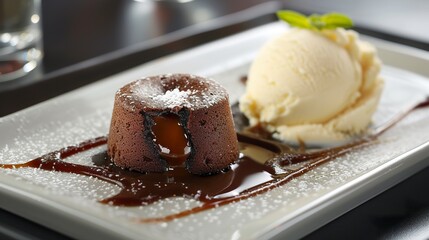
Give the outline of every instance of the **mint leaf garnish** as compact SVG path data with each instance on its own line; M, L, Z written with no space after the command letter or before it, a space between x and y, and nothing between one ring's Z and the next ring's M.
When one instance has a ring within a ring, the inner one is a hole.
M325 27L323 28L332 29L341 27L344 28L350 28L353 26L353 22L352 21L348 16L338 13L327 13L329 14L322 15L321 18L324 23L325 23Z
M288 23L292 26L302 28L311 28L311 25L307 17L304 15L297 12L287 10L283 10L281 11L277 11L277 14L278 18Z
M333 29L338 28L349 28L353 26L352 20L347 16L343 14L337 13L330 13L323 15L313 14L308 17L300 13L288 10L282 10L277 12L278 18L290 24L291 26L301 28L313 30Z

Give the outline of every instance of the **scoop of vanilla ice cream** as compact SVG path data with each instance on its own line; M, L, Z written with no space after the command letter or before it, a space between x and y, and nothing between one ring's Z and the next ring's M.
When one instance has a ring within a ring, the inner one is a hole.
M383 82L379 75L381 63L377 56L375 48L371 44L359 40L356 32L342 29L315 31L300 29L293 29L273 39L263 46L251 66L248 77L246 91L240 100L240 109L249 119L251 125L260 124L268 130L274 133L273 137L290 142L303 142L311 144L330 144L345 140L364 131L370 123L372 115L376 109L382 90Z

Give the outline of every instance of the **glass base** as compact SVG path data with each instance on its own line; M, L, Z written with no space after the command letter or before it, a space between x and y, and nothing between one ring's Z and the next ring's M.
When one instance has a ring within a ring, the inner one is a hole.
M41 41L41 34L39 30L33 27L30 27L23 31L10 33L0 33L0 82L13 80L24 76L35 69L39 64L42 58Z
M36 48L28 48L30 49L25 49L6 56L0 56L0 82L8 81L16 79L24 76L35 69L39 65L42 58L42 51Z

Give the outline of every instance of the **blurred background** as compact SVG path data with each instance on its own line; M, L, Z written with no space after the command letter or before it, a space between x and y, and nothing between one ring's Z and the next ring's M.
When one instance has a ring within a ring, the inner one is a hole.
M43 37L44 55L41 66L26 76L9 82L0 82L0 117L14 112L103 78L149 61L212 41L271 22L276 21L275 12L280 9L290 9L307 13L323 13L336 11L348 14L355 22L355 29L364 34L424 50L429 52L429 1L421 0L381 0L377 1L365 0L358 1L346 0L294 0L274 1L252 0L226 0L222 1L210 0L86 0L67 1L63 0L42 0L41 13ZM429 196L425 191L416 190L428 188L424 184L429 178L429 170L425 169L410 179L307 236L308 239L331 238L335 236L354 239L390 236L399 229L416 231L417 223L429 230ZM3 211L0 215L10 220L2 223L4 228L23 236L29 235L35 238L66 238L61 235ZM18 226L26 226L26 231L19 230Z
M17 95L22 96L14 104L0 105L0 116L6 115L102 78L160 57L208 42L276 20L275 11L282 9L292 9L307 13L321 13L337 11L350 15L356 23L356 29L362 33L428 50L429 34L427 30L427 18L428 1L420 0L381 0L377 1L363 0L358 2L350 0L294 0L274 1L252 0L243 1L237 0L222 1L206 0L108 0L73 1L55 0L42 0L41 10L43 35L44 56L41 66L27 76L14 81L0 82L0 103Z

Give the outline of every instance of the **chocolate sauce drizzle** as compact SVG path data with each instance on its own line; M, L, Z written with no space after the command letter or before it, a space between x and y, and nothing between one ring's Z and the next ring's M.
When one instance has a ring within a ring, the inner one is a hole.
M164 173L150 173L144 174L119 168L110 162L105 151L92 156L93 166L87 166L61 161L66 158L93 148L105 145L108 137L100 137L83 142L75 146L71 146L55 151L21 164L0 164L0 168L37 168L49 171L54 171L91 176L118 186L121 190L115 195L98 201L101 203L116 206L142 206L151 204L166 198L177 197L191 198L200 201L201 205L178 213L157 218L138 219L142 222L158 222L169 221L258 195L285 184L291 180L331 160L357 149L374 143L378 136L394 125L398 121L407 115L408 111L366 137L342 146L310 152L303 152L273 140L261 137L260 131L243 131L237 134L241 151L239 159L226 170L218 174L210 176L199 176L188 173L185 168L180 166ZM233 106L233 111L235 115L236 124L242 127L243 122L237 120L238 109ZM429 106L429 98L414 108ZM294 163L306 163L298 168L293 168Z

